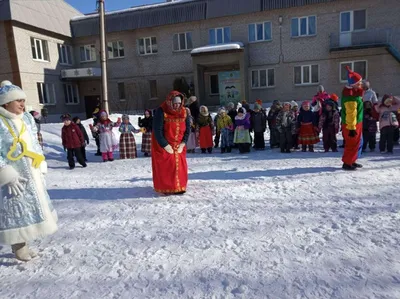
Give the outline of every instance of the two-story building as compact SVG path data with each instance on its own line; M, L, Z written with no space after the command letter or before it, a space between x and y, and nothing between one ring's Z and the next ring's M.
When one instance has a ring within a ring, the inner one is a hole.
M397 16L398 0L350 0L184 0L130 8L106 13L106 29L110 109L114 111L130 111L157 107L171 89L175 78L184 77L193 87L202 104L216 106L232 101L246 100L251 103L259 98L268 103L276 99L284 101L309 99L314 95L319 84L324 85L327 91L339 94L346 81L345 65L348 65L371 82L374 89L381 94L385 93L400 94L400 87L397 83L400 78L400 20ZM29 102L33 107L53 105L48 107L51 113L61 113L68 109L71 113L86 112L89 117L93 108L101 98L99 22L98 14L84 15L69 10L71 31L66 30L54 34L54 43L60 51L47 65L41 65L44 74L55 74L38 81L38 77L25 75L21 86L29 92ZM32 53L25 53L23 66L19 62L18 67L26 71L37 68L38 55L31 46ZM46 96L51 92L51 83L59 92L61 99L56 96L56 105L42 101L40 83L44 83ZM22 43L36 45L41 36L26 34ZM51 0L46 2L64 2L59 0Z

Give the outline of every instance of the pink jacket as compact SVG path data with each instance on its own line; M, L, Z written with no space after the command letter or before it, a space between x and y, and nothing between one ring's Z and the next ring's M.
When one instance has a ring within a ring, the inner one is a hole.
M382 104L373 106L378 114L379 112L379 128L381 129L388 126L393 126L398 127L399 123L396 117L396 112L397 114L398 109L400 109L400 101L396 98L394 98L393 103L393 105L389 107Z

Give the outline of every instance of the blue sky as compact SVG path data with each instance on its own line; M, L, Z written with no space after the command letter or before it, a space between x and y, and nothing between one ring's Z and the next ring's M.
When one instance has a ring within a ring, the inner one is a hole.
M107 11L122 9L127 8L134 6L163 2L166 0L105 0L105 6ZM96 6L97 0L64 0L74 7L83 13L90 13L96 11Z

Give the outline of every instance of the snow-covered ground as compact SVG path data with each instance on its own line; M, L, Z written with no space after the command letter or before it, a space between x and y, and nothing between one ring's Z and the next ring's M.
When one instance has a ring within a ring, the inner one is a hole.
M80 168L70 171L60 141L61 124L42 125L49 171L47 177L48 189L59 215L59 231L54 235L32 243L33 248L39 251L41 257L29 263L16 263L8 246L0 247L0 298L9 298L268 298L291 299L310 298L400 298L400 199L399 192L400 162L399 149L393 157L367 153L361 161L365 167L360 171L348 173L341 170L340 153L305 153L281 154L276 150L240 155L236 153L221 155L218 151L210 155L192 154L188 156L190 179L187 193L182 196L160 196L152 191L151 160L140 155L138 159L103 163L94 154L95 146L93 141L89 147L89 164L87 169ZM141 138L138 133L136 137L139 150Z

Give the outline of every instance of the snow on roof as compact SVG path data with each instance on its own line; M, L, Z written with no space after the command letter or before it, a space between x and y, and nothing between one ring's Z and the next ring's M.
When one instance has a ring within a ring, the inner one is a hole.
M174 0L176 1L157 3L148 5L144 5L132 7L130 8L113 11L107 12L105 14L106 16L119 14L129 12L144 10L153 8L157 8L172 5L187 2L191 2L196 1L198 0ZM78 16L74 17L70 20L75 21L86 19L95 18L99 16L99 14L97 13L93 13L91 14L82 16Z
M243 49L244 47L243 43L239 42L235 42L233 43L222 44L216 45L212 45L196 48L191 51L191 54L196 54L203 53L220 51L237 50Z

